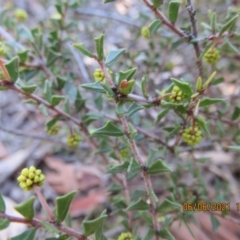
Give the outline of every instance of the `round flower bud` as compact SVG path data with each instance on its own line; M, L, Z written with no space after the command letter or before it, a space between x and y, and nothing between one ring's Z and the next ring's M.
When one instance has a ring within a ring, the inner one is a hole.
M127 147L123 148L119 151L121 157L123 158L127 158L129 154L129 148Z
M121 234L118 238L118 240L133 240L133 237L131 233L129 232L125 233L121 233Z
M79 143L81 140L80 135L76 133L75 133L72 135L70 134L67 139L67 145L71 147L75 147L79 145Z
M23 189L28 191L32 189L34 185L41 186L43 185L45 178L46 177L42 174L40 169L37 169L33 166L32 166L28 169L29 168L24 168L21 172L20 176L17 179L19 183L19 186ZM39 175L36 174L38 173Z
M141 30L141 34L144 38L149 39L150 39L150 33L148 27L142 27Z
M214 64L218 62L220 58L220 54L219 50L218 50L215 48L210 48L204 55L204 59L207 63L212 64Z
M191 127L184 129L182 136L183 137L183 141L187 143L188 145L193 146L197 144L201 141L202 137L201 135L201 131L198 127L194 127L194 129L191 125Z
M23 9L17 9L15 12L15 16L19 21L23 21L27 19L28 17L28 16L27 12Z
M171 93L173 94L169 97L171 101L175 103L176 101L176 103L181 102L185 99L185 95L184 94L180 88L176 86L174 86Z
M102 70L101 69L97 69L95 70L93 76L94 74L95 81L99 81L102 82L104 80L105 76Z
M54 136L52 135L57 135L60 129L60 126L58 124L54 124L50 129L48 129L46 133L49 135Z

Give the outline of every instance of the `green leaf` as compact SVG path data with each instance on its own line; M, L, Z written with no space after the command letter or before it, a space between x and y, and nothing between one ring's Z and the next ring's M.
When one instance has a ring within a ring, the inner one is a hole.
M206 121L202 118L196 118L197 122L201 129L203 129L205 133L209 136L210 136L210 133L208 128L207 125Z
M69 210L70 205L74 196L75 196L76 192L77 191L73 191L63 196L59 197L56 198L56 218L58 222L63 222L66 217Z
M51 99L51 105L54 106L58 105L59 104L61 100L65 99L65 97L60 95L53 95Z
M145 236L144 236L142 240L150 240L154 237L155 233L155 231L151 229L149 229Z
M175 240L174 236L166 229L162 229L159 233L159 236L164 239L169 240Z
M5 67L7 68L9 74L12 81L15 82L18 78L19 68L18 70L19 66L18 63L19 59L18 57L14 57L14 58L10 60L6 65L5 63Z
M130 81L136 72L137 68L131 68L133 69L129 69L129 70L124 72L122 71L119 72L118 80L118 84L119 83L123 80L125 79L129 81L129 79Z
M40 104L39 107L40 110L44 116L48 117L49 113L48 115L48 110L46 106L42 104Z
M120 84L120 86L119 91L125 95L130 94L132 92L135 82L135 80L130 80L126 86L122 87L121 88L122 84Z
M109 192L118 192L124 189L123 188L121 185L114 183L113 182L107 190Z
M117 103L116 108L116 112L118 115L122 115L127 112L127 109L125 107L125 101L121 100Z
M137 162L136 161L136 160L132 158L132 159L128 167L127 172L139 172L141 168L140 164Z
M213 215L215 214L210 214L211 221L212 225L212 229L215 234L217 230L220 225L220 223L218 219Z
M77 112L81 111L84 106L85 106L85 102L86 100L82 98L82 97L79 90L77 89L76 93L76 97L74 103L74 104L76 111Z
M29 50L25 50L23 51L18 53L18 54L20 61L20 62L24 63L26 61L28 53Z
M151 35L151 36L158 30L162 23L158 18L157 20L155 20L151 23L149 24L148 28Z
M114 174L122 172L127 172L127 170L129 166L129 162L124 162L123 164L116 166L114 166L107 170L107 174L108 173Z
M47 80L46 80L44 88L44 95L47 101L51 103L52 96L51 85L49 81Z
M153 0L153 5L155 8L159 8L162 3L163 5L163 0Z
M178 1L171 1L169 4L168 12L169 20L173 23L175 23L177 21L179 8L180 6L180 2Z
M36 228L29 228L29 229L19 235L12 238L10 239L13 240L33 240L37 230Z
M81 84L80 87L81 87L88 90L101 93L105 93L105 91L99 82L94 82L96 83L89 83Z
M73 46L77 49L82 53L87 56L91 58L94 58L94 54L93 54L85 48L84 44L82 43L77 44L79 43L73 43Z
M30 85L26 86L21 86L20 88L27 94L32 94L35 90L37 86L38 85Z
M220 32L220 36L221 35L228 30L233 27L236 23L239 16L238 14L236 15L232 18L226 23L222 26L222 28Z
M169 111L169 109L163 109L158 115L155 121L155 123L158 123Z
M66 82L67 82L67 79L63 77L59 76L57 76L56 79L57 79L58 87L60 90L64 87Z
M67 96L65 99L64 108L66 113L71 114L70 105L69 99Z
M115 201L113 204L116 208L121 209L126 209L127 208L127 204L122 200L117 200L119 201Z
M161 105L163 108L174 109L172 110L177 111L182 113L186 113L187 111L186 105L185 107L184 104L179 103L175 103L167 102L162 101Z
M102 225L104 221L107 216L104 210L104 213L99 217L93 220L88 221L84 221L83 224L84 232L84 236L86 236L86 237L90 235L96 231L101 225L102 227Z
M10 223L11 222L7 219L0 219L0 230L2 230L8 227Z
M60 53L55 51L51 49L48 49L47 61L47 65L48 67L54 64L54 63L61 55Z
M135 114L137 112L143 109L144 109L144 107L134 102L133 102L127 111L127 114L126 115L128 118Z
M204 83L202 88L205 89L206 89L211 82L214 78L216 74L216 71L212 73L205 83Z
M215 33L216 31L216 25L217 27L216 20L216 16L217 18L216 13L215 11L213 14L212 12L211 21L212 32Z
M233 44L227 37L225 40L225 42L222 46L222 50L224 50L228 52L226 53L231 53L240 54L240 53L239 49L235 46Z
M192 95L192 90L190 85L188 85L190 84L182 81L177 80L179 79L171 78L171 79L177 87L179 87L185 95L190 96Z
M29 220L33 219L35 214L34 205L35 197L32 196L31 198L24 202L18 205L17 205L14 207L16 211L17 211L22 215L28 220Z
M182 207L179 203L173 202L167 199L165 199L157 208L157 212L161 212L159 213L164 214L175 211L179 211L183 208Z
M0 212L5 212L6 208L4 200L2 195L0 191Z
M141 87L142 92L145 98L148 98L149 94L148 95L147 84L147 78L145 74L142 78Z
M196 86L196 91L200 91L202 88L202 79L200 75L197 79Z
M104 0L103 3L115 2L117 0Z
M153 164L153 165L148 168L147 172L151 175L162 173L167 172L172 172L172 170L166 166L164 162L162 161L164 160L158 160L154 163Z
M110 97L114 98L115 96L115 94L112 89L109 85L108 83L104 82L101 84L102 88L106 91L104 92L107 93Z
M228 146L228 149L233 150L240 151L240 146Z
M110 121L108 121L103 127L96 130L90 135L94 136L105 135L110 136L114 136L118 137L119 136L123 136L124 134L124 132Z
M47 122L46 121L45 127L46 125L47 130L51 129L60 118L59 116L54 118L53 118Z
M95 41L97 54L100 61L103 61L104 59L104 45L103 47L104 43L104 34L101 35L97 38L94 39Z
M138 201L132 204L130 204L126 210L134 210L141 211L148 210L149 208L149 204L148 204L144 201L141 199L138 200Z
M111 51L110 52L107 57L105 63L107 67L109 67L115 63L119 58L125 50L124 48L120 49Z
M235 107L233 113L231 117L231 118L233 121L237 119L240 115L240 107L236 106Z
M219 77L221 78L213 79L212 81L212 85L217 85L224 82L225 81L223 77Z
M104 116L100 113L92 112L88 112L86 115L82 116L82 119L83 123L87 125L94 121L95 121L103 117Z
M225 101L224 99L214 98L206 98L202 100L201 101L199 105L199 107L209 106L209 105Z

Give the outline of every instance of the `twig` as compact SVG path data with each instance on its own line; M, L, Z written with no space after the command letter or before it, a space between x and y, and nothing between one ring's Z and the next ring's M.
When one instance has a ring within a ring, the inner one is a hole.
M190 37L180 29L178 28L167 19L162 13L151 4L150 4L148 0L143 0L143 1L146 5L148 7L154 12L157 17L161 20L164 25L166 25L166 26L180 37L188 39Z
M36 219L28 220L23 218L12 216L9 215L4 213L0 213L0 219L7 219L11 222L15 222L20 223L27 224L33 227L37 228L41 228L43 227L41 221ZM75 230L68 227L62 225L62 224L55 222L53 222L49 221L48 224L52 225L58 229L60 231L65 233L70 236L77 238L79 240L92 240L89 238L85 237L82 233L75 231Z
M192 27L192 31L194 38L197 38L198 34L197 29L195 15L195 11L193 7L192 0L187 0L187 4L186 7L188 11L190 20L191 22ZM202 62L200 58L201 53L200 48L198 42L194 42L193 45L195 52L197 60L196 59L196 64L198 68L199 72L199 76L203 77L203 69Z

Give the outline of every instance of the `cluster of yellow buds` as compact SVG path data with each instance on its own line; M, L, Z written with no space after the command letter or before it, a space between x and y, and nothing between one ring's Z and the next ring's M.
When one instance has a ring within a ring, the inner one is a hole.
M71 147L75 147L78 146L78 145L81 140L80 135L78 133L74 133L73 135L70 134L67 139L67 145Z
M19 186L23 189L28 191L32 189L34 185L41 186L43 185L45 178L44 174L41 173L43 172L39 169L37 169L33 166L32 165L29 169L27 168L22 169L20 176L17 179L19 183Z
M184 129L182 136L185 143L186 142L188 145L193 146L197 144L201 141L202 137L201 131L198 126L193 127L192 125L191 127Z
M142 27L141 30L141 34L144 38L149 39L150 37L150 32L148 28L149 27Z
M206 62L210 64L214 64L218 62L220 58L220 54L219 50L218 50L215 48L211 48L204 54L204 58Z
M23 21L27 19L28 17L28 16L27 12L23 9L16 9L15 13L15 17L20 21Z
M105 76L102 70L101 69L97 69L93 72L95 73L93 74L96 81L98 81L102 82L104 80Z
M129 149L130 148L126 147L119 150L119 152L121 157L123 158L127 158L129 154Z
M173 94L169 97L171 101L175 103L176 102L180 102L184 100L185 96L181 89L180 88L176 86L174 86L171 93Z
M118 240L133 240L133 237L131 233L129 232L125 233L121 233L121 234L118 238Z
M58 124L54 124L51 128L47 130L47 134L52 136L58 134L59 130L60 130L60 126Z

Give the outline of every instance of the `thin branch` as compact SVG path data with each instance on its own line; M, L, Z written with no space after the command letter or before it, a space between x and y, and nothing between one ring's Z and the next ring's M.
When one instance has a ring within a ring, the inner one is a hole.
M26 224L36 228L41 228L43 227L40 220L35 219L29 220L23 218L12 216L9 215L4 213L0 213L0 219L8 219L10 222L14 222ZM70 236L77 238L79 240L91 240L91 239L84 236L83 234L61 224L60 223L48 221L47 223L54 226L56 228L60 231L65 233Z
M148 0L143 0L143 1L147 7L149 7L162 22L165 25L172 31L178 35L180 37L188 39L190 37L187 34L180 29L178 28L167 19L162 13L151 4L150 4Z
M196 13L193 7L192 0L187 0L187 5L186 7L188 11L190 20L191 21L193 37L196 38L197 38L198 35L196 22L198 21L195 18L195 13ZM194 42L193 45L195 52L197 60L196 59L196 64L198 68L199 72L199 77L200 75L203 79L203 67L202 62L200 58L201 53L200 49L199 44L198 42Z

